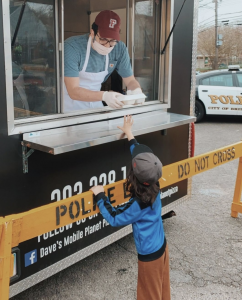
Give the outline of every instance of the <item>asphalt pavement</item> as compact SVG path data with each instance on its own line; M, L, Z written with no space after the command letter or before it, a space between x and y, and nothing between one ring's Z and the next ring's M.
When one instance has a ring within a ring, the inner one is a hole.
M238 159L198 175L193 178L191 199L175 209L176 216L163 221L170 252L170 271L172 300L242 300L242 214L235 220L230 215L238 163ZM124 238L61 272L53 276L12 298L14 300L40 300L44 299L55 300L136 300L137 268L137 256L132 234ZM242 117L208 117L202 123L196 124L196 146L195 155L201 154L240 141L242 137Z

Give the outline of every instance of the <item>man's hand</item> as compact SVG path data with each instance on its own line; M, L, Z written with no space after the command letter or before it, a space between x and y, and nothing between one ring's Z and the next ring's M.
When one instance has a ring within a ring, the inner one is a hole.
M126 115L128 116L124 116L124 123L122 127L118 126L118 128L124 132L127 136L128 140L130 140L134 138L133 133L132 135L132 130L133 120L131 115Z
M95 186L90 189L90 191L92 191L93 192L95 196L102 192L104 192L104 190L103 186L99 185L97 186Z
M122 96L122 94L115 92L104 92L102 98L102 100L106 102L106 103L109 107L118 109L122 108L123 104L122 102L117 99L117 97Z
M133 95L138 94L142 94L142 89L141 88L137 88L133 90L127 90L127 95Z
M143 93L141 89L142 88L137 88L133 90L128 90L127 93L127 95L134 95L141 94ZM143 104L145 102L145 98L139 98L141 99L137 99L135 102L135 104Z
M140 84L139 83L135 78L133 75L125 78L123 78L123 81L128 90L134 90L138 88L140 88Z

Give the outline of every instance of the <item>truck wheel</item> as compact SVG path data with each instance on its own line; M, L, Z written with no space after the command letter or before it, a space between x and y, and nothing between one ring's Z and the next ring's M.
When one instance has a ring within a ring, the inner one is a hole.
M205 113L205 110L203 105L200 101L196 100L195 105L195 116L197 119L196 118L196 123L200 122L204 117Z

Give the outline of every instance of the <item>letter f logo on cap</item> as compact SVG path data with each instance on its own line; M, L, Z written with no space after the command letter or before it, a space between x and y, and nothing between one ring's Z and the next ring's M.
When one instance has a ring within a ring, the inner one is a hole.
M114 27L117 23L118 22L114 19L110 19L110 23L109 26L110 28L114 28Z

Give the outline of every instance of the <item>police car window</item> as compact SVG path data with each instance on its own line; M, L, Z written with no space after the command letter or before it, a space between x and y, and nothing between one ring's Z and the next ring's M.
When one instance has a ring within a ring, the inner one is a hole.
M32 117L57 113L57 99L56 92L57 88L56 71L56 65L55 32L54 18L55 14L54 10L55 0L37 0L27 1L24 7L24 1L14 0L10 2L10 21L11 31L12 53L12 73L13 87L14 109L14 118L17 119Z
M203 78L201 84L204 85L209 85L210 83L210 78L205 78L204 80Z
M237 74L237 77L239 82L239 86L242 87L242 74Z
M232 87L233 85L233 81L232 74L221 74L221 75L206 77L208 78L202 79L202 80L201 84L203 85L220 86L225 86Z

